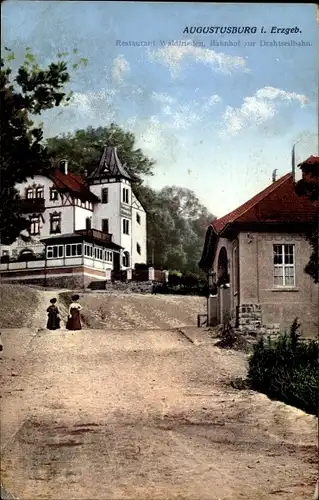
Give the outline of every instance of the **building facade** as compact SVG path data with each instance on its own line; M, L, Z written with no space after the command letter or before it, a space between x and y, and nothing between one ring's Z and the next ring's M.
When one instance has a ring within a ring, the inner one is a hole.
M304 270L309 260L311 248L306 238L306 232L318 215L319 203L309 201L307 197L296 196L292 174L286 174L246 203L229 214L212 222L208 229L200 265L217 285L217 323L225 322L225 316L232 318L239 329L257 329L265 327L271 330L289 328L296 317L300 319L303 332L313 335L318 334L318 286Z
M135 264L147 264L146 247L146 213L133 191L133 180L119 160L116 148L105 147L99 163L89 176L83 176L70 172L66 161L60 162L60 167L50 175L39 174L16 186L20 196L21 209L30 222L29 234L22 235L11 246L1 246L1 261L0 268L2 280L16 279L21 281L27 279L39 280L45 274L47 282L50 276L74 275L86 276L85 283L91 278L110 279L112 272L134 269Z

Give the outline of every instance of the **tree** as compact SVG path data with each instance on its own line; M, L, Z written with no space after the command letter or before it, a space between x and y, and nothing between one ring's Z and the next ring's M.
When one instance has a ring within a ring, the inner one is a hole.
M43 142L43 134L41 125L35 126L31 118L40 115L44 111L70 102L73 93L66 93L65 88L71 79L66 62L61 59L69 54L58 54L58 62L53 62L45 69L40 68L29 48L26 49L25 60L14 75L11 65L16 57L10 49L6 48L8 55L5 59L1 59L0 68L1 118L1 163L0 186L1 191L0 226L0 236L2 244L9 245L14 242L22 230L28 228L29 223L21 212L20 207L18 192L15 188L16 184L23 182L40 171L49 171L50 165L48 154ZM74 69L81 63L86 64L86 60L82 58L79 63L73 65Z
M303 177L300 181L298 181L295 187L296 193L300 196L307 196L311 202L318 204L318 212L319 214L319 162L318 157L311 157L311 161L309 160L298 165L302 169ZM309 261L305 268L305 272L313 278L314 283L319 283L319 249L318 245L319 235L318 231L319 225L319 218L317 214L306 234L306 238L311 246L312 250Z
M132 133L125 131L113 122L110 126L97 128L89 127L85 129L78 130L73 133L63 134L62 137L55 137L47 139L47 145L49 153L53 161L59 158L68 158L70 167L72 171L80 173L86 171L89 173L96 167L100 159L105 144L117 147L119 157L129 173L140 181L143 176L148 176L153 175L152 169L155 162L147 158L143 153L141 149L135 149L135 137Z
M153 193L153 197L150 206L148 216L150 220L148 235L148 244L155 249L155 262L162 266L171 269L179 269L180 271L197 272L204 239L206 233L207 227L214 217L200 202L194 192L188 189L175 186L165 187L157 193Z

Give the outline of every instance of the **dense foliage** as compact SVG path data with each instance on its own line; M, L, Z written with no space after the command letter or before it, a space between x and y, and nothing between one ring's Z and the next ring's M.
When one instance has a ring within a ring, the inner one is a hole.
M302 168L303 174L303 178L297 183L295 188L296 192L299 196L307 196L313 203L319 202L319 162L305 163L298 165ZM305 268L305 272L311 276L316 284L319 282L319 246L318 248L319 235L318 231L319 227L319 215L314 220L306 235L308 241L311 246L312 250L309 261Z
M44 111L68 103L71 98L71 93L67 94L64 88L70 80L67 64L61 59L68 54L59 54L57 62L53 62L46 68L40 68L29 48L26 49L25 59L22 65L14 73L11 66L16 56L6 47L7 57L1 60L0 75L1 111L1 166L0 189L1 202L0 209L0 235L2 244L10 244L14 242L22 230L28 228L28 222L21 212L18 194L14 185L25 181L27 177L31 177L40 170L45 171L50 168L50 164L46 149L43 143L43 133L40 125L35 126L31 118L40 115Z
M267 395L272 398L280 400L286 403L299 408L311 414L317 414L318 408L318 385L319 367L318 363L319 355L319 345L318 341L301 341L298 333L299 323L295 320L288 334L281 335L277 340L261 339L253 348L253 352L250 358L249 363L248 381L251 388Z
M96 166L99 161L104 145L116 146L119 158L129 172L136 180L133 189L147 212L147 240L149 262L158 268L176 269L185 272L198 272L198 266L207 227L214 216L201 204L193 191L175 186L165 187L160 190L156 190L144 184L145 179L154 174L154 161L146 157L141 150L135 148L135 138L133 134L124 130L112 123L109 127L89 128L82 130L78 130L74 133L48 139L47 146L53 162L62 158L69 158L69 168L75 172L91 172Z
M135 149L135 139L134 134L123 130L113 122L109 127L88 128L77 130L73 133L63 134L62 136L49 138L47 141L48 150L53 160L67 158L71 170L78 173L91 172L98 164L105 144L110 147L116 146L119 158L126 169L136 180L141 182L142 176L149 176L153 174L152 168L154 164L153 160L147 158L143 153L141 149Z

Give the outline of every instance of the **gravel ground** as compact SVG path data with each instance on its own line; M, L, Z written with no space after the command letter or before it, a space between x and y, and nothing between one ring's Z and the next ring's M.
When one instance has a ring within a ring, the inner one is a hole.
M1 363L1 370L9 370L3 382L1 422L2 472L6 486L22 500L38 499L71 500L89 499L144 500L216 500L311 499L316 479L317 425L316 418L284 404L270 401L266 396L250 391L237 391L229 385L232 378L246 376L246 357L244 353L221 350L212 345L197 345L190 342L175 327L195 323L198 307L187 297L142 297L107 297L107 303L91 301L91 309L103 307L108 316L98 320L97 326L103 323L103 327L76 332L39 330L45 319L42 311L51 294L45 291L35 317L33 330L8 330L4 332L5 349ZM18 342L28 335L28 341Z

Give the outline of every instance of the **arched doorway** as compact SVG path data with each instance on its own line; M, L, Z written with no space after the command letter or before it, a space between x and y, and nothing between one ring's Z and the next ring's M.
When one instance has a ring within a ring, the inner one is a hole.
M18 260L21 261L26 261L35 260L36 258L34 252L30 249L26 248L26 249L21 250L20 254L19 252Z
M218 301L219 323L226 323L230 321L231 315L230 286L229 265L226 247L222 246L219 252L217 264L217 275L218 297Z
M227 252L225 247L223 246L220 250L218 258L217 271L217 280L218 286L223 285L229 283L228 262Z

